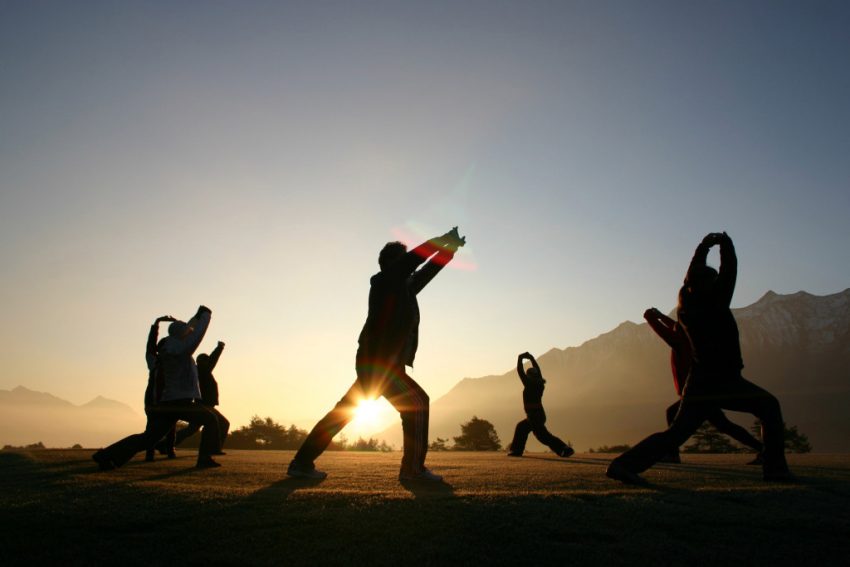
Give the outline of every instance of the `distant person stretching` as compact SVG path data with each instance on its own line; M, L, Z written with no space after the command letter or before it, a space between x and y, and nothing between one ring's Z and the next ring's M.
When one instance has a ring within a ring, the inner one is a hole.
M420 318L417 295L453 257L457 249L465 244L465 237L460 237L456 227L444 235L431 239L410 251L400 242L388 242L381 251L378 260L380 272L371 277L367 320L360 334L356 362L357 379L340 401L310 432L288 468L288 475L303 478L324 479L327 474L315 468L314 461L327 448L333 437L353 418L353 411L361 400L383 396L400 412L403 434L403 454L399 480L413 480L442 481L441 477L428 470L424 464L428 446L429 396L406 372L405 366L412 366L418 345L418 329Z
M209 354L201 354L196 357L196 361L198 372L198 378L201 397L200 403L210 410L217 417L221 437L220 444L222 448L229 430L230 423L223 414L215 408L219 403L219 391L217 382L212 373L225 347L225 342L218 341L216 348ZM180 445L184 440L193 435L201 428L200 423L195 422L177 431L173 430L157 447L161 453L174 454L174 447ZM213 454L223 454L220 450Z
M679 296L678 319L692 345L692 365L683 392L678 412L668 430L650 436L612 461L607 470L607 476L626 483L641 484L647 483L639 474L684 443L717 408L751 413L761 420L764 440L763 477L770 481L787 481L795 479L788 470L784 453L784 426L779 403L773 395L743 378L741 372L743 366L737 325L730 308L737 272L737 260L732 240L724 233L713 233L706 236L696 249ZM719 245L721 262L719 273L705 264L708 252L714 245Z
M148 369L148 381L144 397L145 411L147 418L146 430L151 429L155 419L155 407L161 395L162 387L161 372L158 371L157 360L157 347L159 328L159 324L163 322L174 322L178 320L171 316L161 316L155 320L151 326L146 344L145 358ZM154 461L154 448L149 446L146 450L146 461ZM173 450L168 456L174 458Z
M650 308L644 312L644 317L649 325L671 348L671 363L674 385L679 396L681 398L685 380L689 374L692 361L692 353L688 336L678 322L665 315L655 308ZM707 415L706 420L720 432L753 449L760 454L763 449L762 443L754 437L744 428L730 421L720 408L715 406ZM681 399L668 407L666 411L666 417L668 428L673 422L681 405ZM662 459L665 462L677 463L681 462L678 447ZM761 455L748 464L761 464Z
M545 380L534 357L526 351L518 356L517 365L517 370L519 377L523 384L523 402L526 418L517 424L514 436L509 448L508 456L521 457L524 451L529 433L533 432L534 436L542 443L547 446L556 454L561 457L569 457L574 454L574 450L560 439L549 432L545 426L546 416L542 404L542 397L545 386ZM529 360L532 366L526 371L524 367L524 360Z
M204 428L198 455L197 468L205 468L221 466L210 457L220 450L220 438L218 421L213 413L198 402L201 397L196 366L192 356L202 340L210 322L211 312L206 306L200 306L195 316L187 323L175 320L169 327L169 336L161 340L157 347L157 366L162 375L162 392L158 402L149 414L150 420L145 432L129 436L104 449L95 452L92 457L98 464L101 470L108 470L123 465L138 452L152 447L169 432L178 419L192 423L200 423Z

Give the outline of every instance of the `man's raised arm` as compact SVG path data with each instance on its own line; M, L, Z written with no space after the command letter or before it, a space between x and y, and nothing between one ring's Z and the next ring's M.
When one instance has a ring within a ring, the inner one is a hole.
M407 254L428 254L429 262L419 270L414 272L410 282L410 289L416 295L452 260L457 249L465 244L465 237L460 237L456 226L452 230L439 237L432 239Z
M216 366L225 346L225 343L221 341L218 341L216 348L210 353L209 358L209 369L211 373Z
M720 267L718 277L715 285L716 295L717 299L726 306L730 306L736 283L737 273L737 258L734 246L730 237L724 232L719 235L720 257Z
M715 232L705 236L701 243L697 247L688 268L685 279L685 285L689 285L692 281L706 265L707 256L710 249L716 241L717 236Z

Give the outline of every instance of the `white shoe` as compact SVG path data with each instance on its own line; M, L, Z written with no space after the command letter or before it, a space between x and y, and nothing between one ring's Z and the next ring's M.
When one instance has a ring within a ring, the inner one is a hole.
M399 474L399 481L416 481L439 482L443 482L443 477L434 473L427 468L424 468L417 472L411 472L401 471Z

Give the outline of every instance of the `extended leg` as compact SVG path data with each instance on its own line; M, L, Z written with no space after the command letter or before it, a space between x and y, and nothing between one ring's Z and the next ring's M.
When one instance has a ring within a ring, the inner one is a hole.
M328 446L335 435L347 425L353 418L355 407L362 397L362 389L359 381L356 381L330 412L317 423L305 439L292 461L307 467L311 467L314 460L320 456Z
M400 369L391 373L383 396L399 411L401 417L403 434L403 455L401 468L403 472L415 474L423 470L428 447L429 405L429 398L426 392L410 377Z
M758 453L762 452L764 447L761 441L758 440L743 427L733 422L724 414L719 407L708 416L707 421L715 427L720 432L732 438L740 443L753 449Z
M517 423L513 439L509 446L509 454L512 456L521 456L524 452L528 436L532 430L532 426L528 419L525 419Z

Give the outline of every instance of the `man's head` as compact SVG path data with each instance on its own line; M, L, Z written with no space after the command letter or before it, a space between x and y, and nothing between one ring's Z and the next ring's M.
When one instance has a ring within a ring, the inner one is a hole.
M189 334L193 330L187 323L180 321L174 321L169 325L168 330L168 335L174 337L181 338Z
M198 367L204 368L208 366L210 361L210 358L208 354L199 354L196 358L196 363Z
M526 371L526 376L531 379L537 381L543 380L542 379L542 377L540 373L536 368L532 366Z
M393 242L389 242L384 246L379 255L379 259L378 260L381 270L384 270L405 255L407 251L407 246L400 242L397 241Z

